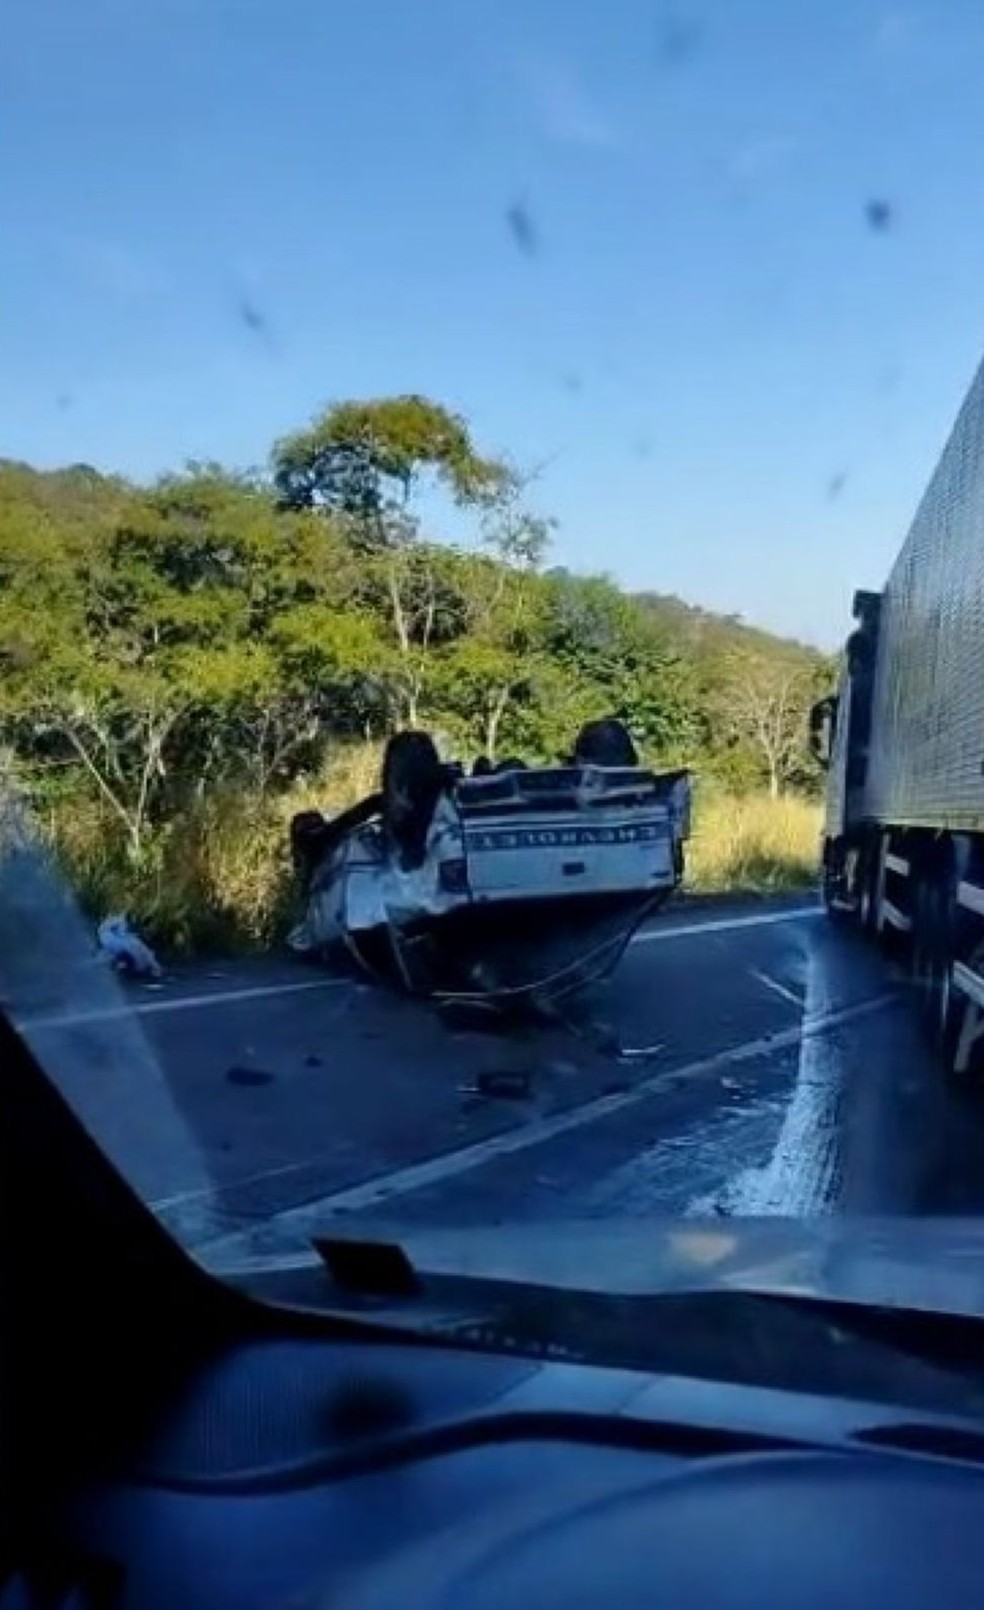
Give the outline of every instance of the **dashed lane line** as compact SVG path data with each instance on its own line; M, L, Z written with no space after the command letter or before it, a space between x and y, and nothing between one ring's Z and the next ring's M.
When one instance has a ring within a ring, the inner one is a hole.
M749 974L773 993L795 1006L798 1010L803 1011L805 1003L803 997L764 971L754 968L749 968Z

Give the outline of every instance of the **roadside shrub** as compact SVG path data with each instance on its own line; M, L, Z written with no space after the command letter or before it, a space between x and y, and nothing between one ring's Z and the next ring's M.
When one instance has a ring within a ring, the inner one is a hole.
M766 795L737 795L698 787L693 836L688 853L686 887L697 893L746 891L768 893L811 886L817 882L822 813L819 803L791 795L774 801Z

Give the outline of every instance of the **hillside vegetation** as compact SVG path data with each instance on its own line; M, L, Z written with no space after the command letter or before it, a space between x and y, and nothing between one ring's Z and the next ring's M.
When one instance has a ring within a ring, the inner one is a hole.
M82 465L46 473L12 462L0 465L0 734L5 774L26 796L42 829L93 913L126 908L161 942L183 947L270 942L282 929L290 899L285 823L300 804L339 805L371 785L384 737L403 725L429 725L450 753L543 760L563 755L584 719L619 714L653 764L691 764L703 781L706 819L740 820L730 799L763 794L776 823L794 811L817 786L805 743L805 711L830 668L811 650L653 593L630 597L604 577L578 577L548 565L552 522L528 508L522 480L505 462L479 453L464 421L422 397L339 404L273 448L270 476L232 474L213 464L195 464L150 486L137 486ZM697 883L774 885L802 873L803 854L713 855L698 822ZM460 533L460 542L438 541L420 517L422 502Z

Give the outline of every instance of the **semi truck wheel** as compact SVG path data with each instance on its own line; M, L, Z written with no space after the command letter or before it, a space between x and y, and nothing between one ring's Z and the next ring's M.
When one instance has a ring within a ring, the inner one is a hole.
M860 846L857 876L858 888L858 916L860 928L865 934L874 937L877 931L878 838L872 837L865 839Z
M915 881L912 904L913 926L910 970L921 1021L928 1031L935 1022L935 1009L933 999L934 958L932 928L933 923L931 869L926 866L914 871Z
M827 918L833 923L844 927L854 914L847 903L846 855L843 845L840 841L827 840L824 845L821 875L821 895Z
M966 1085L980 1078L984 1066L984 1036L982 1032L981 1011L963 992L953 987L951 962L951 985L947 1018L942 1048L947 1071L954 1080ZM984 970L984 941L977 944L965 958L971 970L979 974ZM965 1026L974 1030L965 1048L962 1044Z
M953 990L953 968L955 944L955 902L952 871L948 863L929 866L917 889L913 933L913 972L920 989L922 1011L931 1042L948 1077L961 1077L956 1063L963 1017L962 1002Z

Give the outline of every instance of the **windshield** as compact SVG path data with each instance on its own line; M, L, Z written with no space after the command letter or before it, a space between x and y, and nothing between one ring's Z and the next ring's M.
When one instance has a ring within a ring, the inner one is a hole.
M818 1289L835 1268L863 1298L874 1270L911 1265L907 1299L960 1308L954 1277L978 1256L954 1223L984 1213L984 371L978 372L984 316L984 11L967 0L741 0L331 6L249 0L60 1L11 11L6 28L4 457L0 466L0 983L4 1008L112 1158L177 1238L219 1272L315 1259L314 1236L376 1236L547 1284L578 1258L595 1287L658 1284L683 1246L694 1285L740 1269ZM753 1220L789 1220L760 1265L743 1252Z

